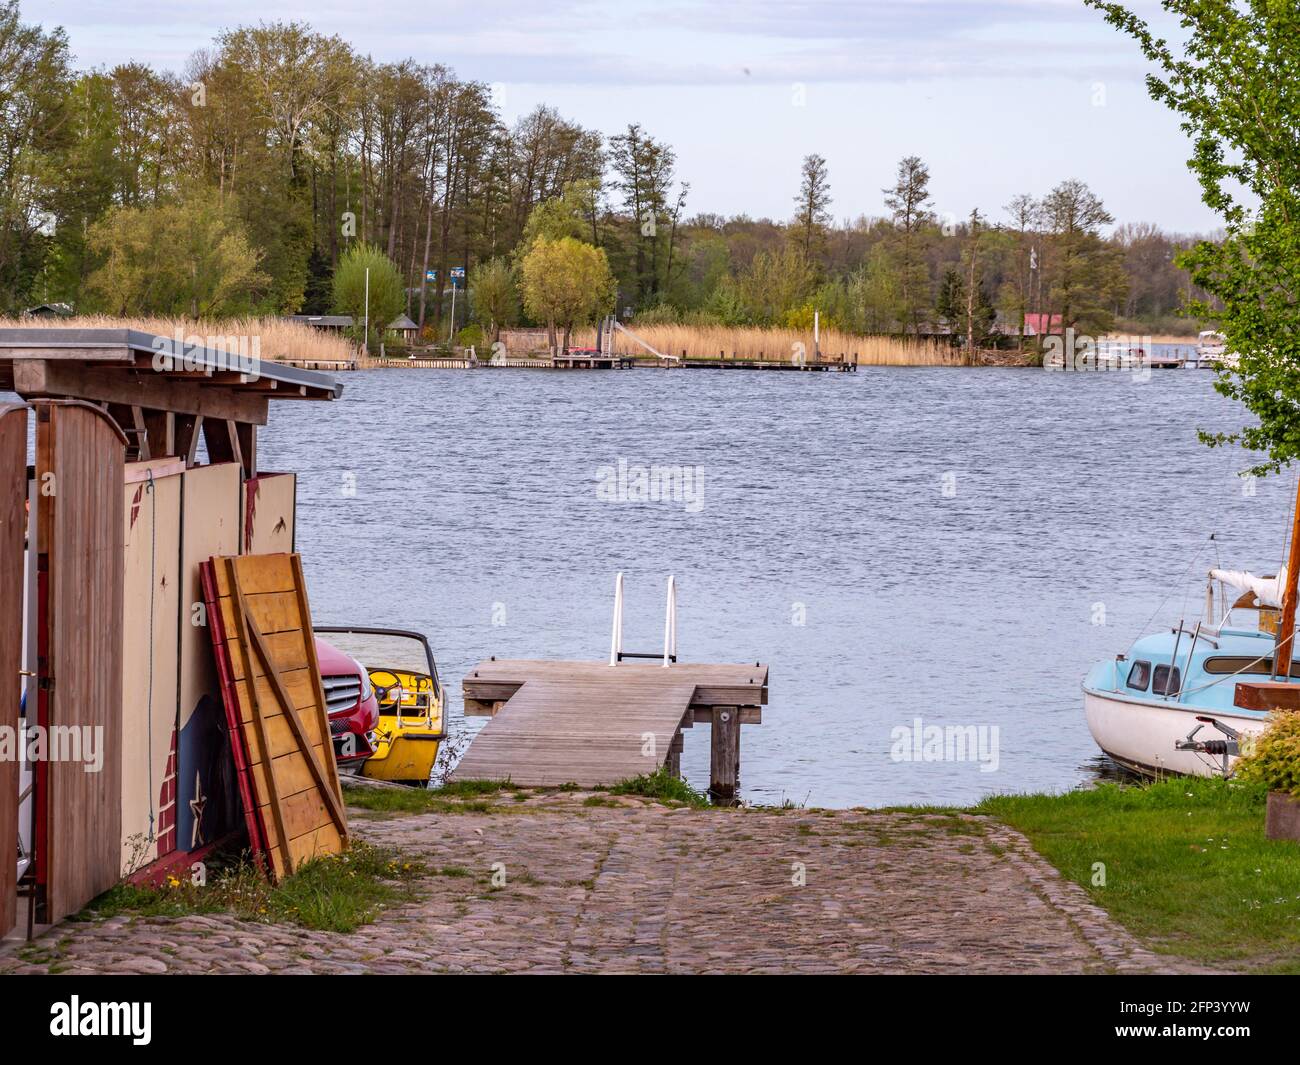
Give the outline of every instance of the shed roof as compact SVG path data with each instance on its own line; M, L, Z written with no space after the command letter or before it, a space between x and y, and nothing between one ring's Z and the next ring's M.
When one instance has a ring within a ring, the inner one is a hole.
M191 347L172 338L124 328L5 328L0 329L0 387L28 396L52 396L131 405L147 408L265 424L267 401L275 399L333 400L342 394L342 386L332 376L257 357L249 353L201 345Z

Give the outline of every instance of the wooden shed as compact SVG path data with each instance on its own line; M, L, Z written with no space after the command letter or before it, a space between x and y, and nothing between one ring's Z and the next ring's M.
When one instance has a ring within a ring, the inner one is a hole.
M241 815L200 580L200 564L212 557L290 552L295 544L295 473L260 470L256 436L274 400L330 401L343 391L329 376L247 357L234 345L211 347L127 329L0 328L0 392L16 392L22 402L0 403L0 847L11 857L0 864L0 936L15 925L18 897L29 901L27 922L49 923L68 915L125 876L170 865L187 867L241 827Z

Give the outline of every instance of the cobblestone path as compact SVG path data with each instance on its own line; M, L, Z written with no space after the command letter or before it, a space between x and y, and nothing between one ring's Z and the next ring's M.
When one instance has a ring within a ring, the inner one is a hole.
M61 925L30 945L8 944L0 951L0 973L48 972L323 973L501 972L1012 973L1188 971L1188 964L1149 953L1031 850L1023 837L988 818L857 811L698 810L598 795L539 793L480 812L397 815L351 810L357 836L421 859L431 869L417 900L386 912L355 934L343 935L211 915L167 918L112 918Z

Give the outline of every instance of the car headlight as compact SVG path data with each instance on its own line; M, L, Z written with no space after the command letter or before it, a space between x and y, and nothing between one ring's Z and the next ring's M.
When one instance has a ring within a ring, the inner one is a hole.
M369 700L374 693L372 684L367 670L363 667L359 667L361 679L361 700L363 703Z

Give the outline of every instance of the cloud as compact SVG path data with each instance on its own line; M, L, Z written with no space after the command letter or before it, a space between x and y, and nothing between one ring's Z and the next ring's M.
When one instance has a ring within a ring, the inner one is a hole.
M133 58L178 70L192 51L207 46L222 29L269 19L306 21L322 32L337 34L378 60L414 59L446 63L463 76L515 84L698 85L913 81L923 79L1137 76L1138 53L1077 0L669 0L623 0L617 6L580 0L503 0L479 5L436 0L417 6L401 0L288 2L271 12L246 0L230 0L216 10L151 0L109 4L106 0L52 0L28 11L28 17L65 25L82 64L107 65Z

